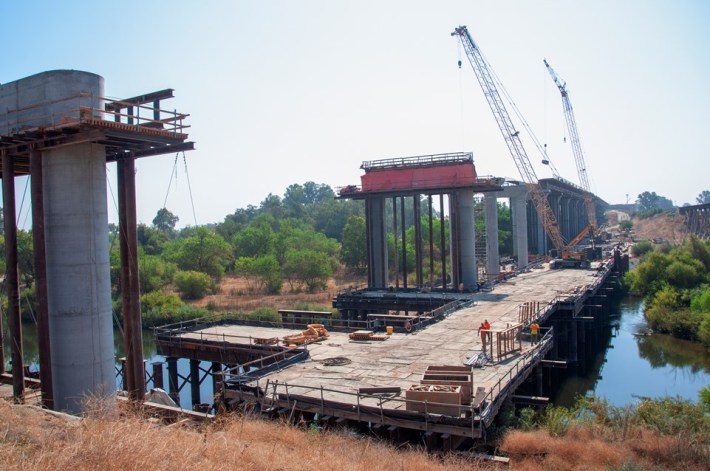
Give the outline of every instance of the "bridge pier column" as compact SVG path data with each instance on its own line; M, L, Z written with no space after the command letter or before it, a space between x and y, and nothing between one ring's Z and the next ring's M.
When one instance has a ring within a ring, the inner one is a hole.
M381 197L366 198L366 225L368 245L368 282L370 288L375 288L386 289L388 282L387 253L387 242L385 218L384 199Z
M511 198L513 235L514 239L514 251L518 258L517 267L522 268L528 264L528 251L527 228L527 211L526 207L527 199L527 193L524 193L523 195Z
M500 272L500 259L498 233L498 208L496 194L488 193L484 195L485 213L486 239L486 247L487 261L486 270L489 280L493 280L497 279Z
M475 252L475 227L473 190L459 190L457 193L457 210L460 230L459 235L459 248L461 267L461 277L460 281L463 285L464 290L477 290L477 270Z

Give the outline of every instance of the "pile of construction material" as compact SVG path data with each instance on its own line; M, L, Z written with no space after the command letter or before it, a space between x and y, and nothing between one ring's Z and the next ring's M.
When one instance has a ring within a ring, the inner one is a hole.
M374 331L368 330L359 330L349 334L349 339L357 341L382 341L387 340L388 336L384 335L375 335Z
M419 385L413 385L405 394L406 399L413 402L407 402L407 409L422 412L435 413L460 417L462 410L461 406L471 405L472 388L471 367L448 365L430 365L422 376Z
M298 334L290 335L283 337L283 343L286 345L299 345L322 341L328 337L329 333L323 324L309 324L305 330Z

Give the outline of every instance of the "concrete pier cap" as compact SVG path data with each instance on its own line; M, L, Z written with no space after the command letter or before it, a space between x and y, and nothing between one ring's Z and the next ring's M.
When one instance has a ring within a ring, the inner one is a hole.
M83 142L42 150L43 191L49 325L55 409L77 414L83 412L86 397L115 397L114 351L111 306L106 177L106 154L104 145L91 142ZM103 109L104 79L95 73L72 70L55 70L44 72L15 81L0 85L0 136L31 130L37 132L60 125L65 121L78 120L89 108L98 120Z
M54 70L43 72L21 79L0 85L0 110L4 110L0 117L0 133L7 134L29 128L49 127L58 123L63 119L79 117L81 107L88 107L96 110L101 109L101 99L104 95L104 78L94 73L75 70Z

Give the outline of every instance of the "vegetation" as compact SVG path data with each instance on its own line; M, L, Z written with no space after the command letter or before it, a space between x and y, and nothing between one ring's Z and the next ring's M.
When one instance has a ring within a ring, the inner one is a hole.
M652 329L686 339L700 341L710 349L710 242L703 242L692 235L684 244L665 253L653 251L647 254L637 268L626 275L625 282L633 293L644 296L646 302L645 315Z
M623 231L629 230L633 228L633 223L630 219L626 219L619 222L619 229Z
M710 405L710 386L701 390L701 399L699 403L671 397L643 400L638 403L621 407L610 405L606 400L597 398L581 398L572 409L550 406L540 414L531 409L524 409L516 423L517 428L506 433L500 445L500 449L523 467L526 462L536 463L539 469L640 469L701 469L710 459Z
M710 191L706 190L703 190L696 198L696 203L699 204L710 204Z

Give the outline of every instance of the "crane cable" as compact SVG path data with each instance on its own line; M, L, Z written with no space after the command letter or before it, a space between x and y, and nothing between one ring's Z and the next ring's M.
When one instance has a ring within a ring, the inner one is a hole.
M479 52L497 86L503 93L504 97L525 129L535 145L543 159L547 161L555 177L560 177L559 173L540 142L534 133L503 84L480 49Z
M197 227L197 221L193 195L191 189L191 185L187 163L185 153L183 150L182 155L186 177L192 212L195 227ZM177 183L177 175L178 177L177 168L178 160L181 152L177 152L175 156L173 167L171 171L169 184L167 189L163 207L165 209L167 205L167 201L172 184L173 177Z

